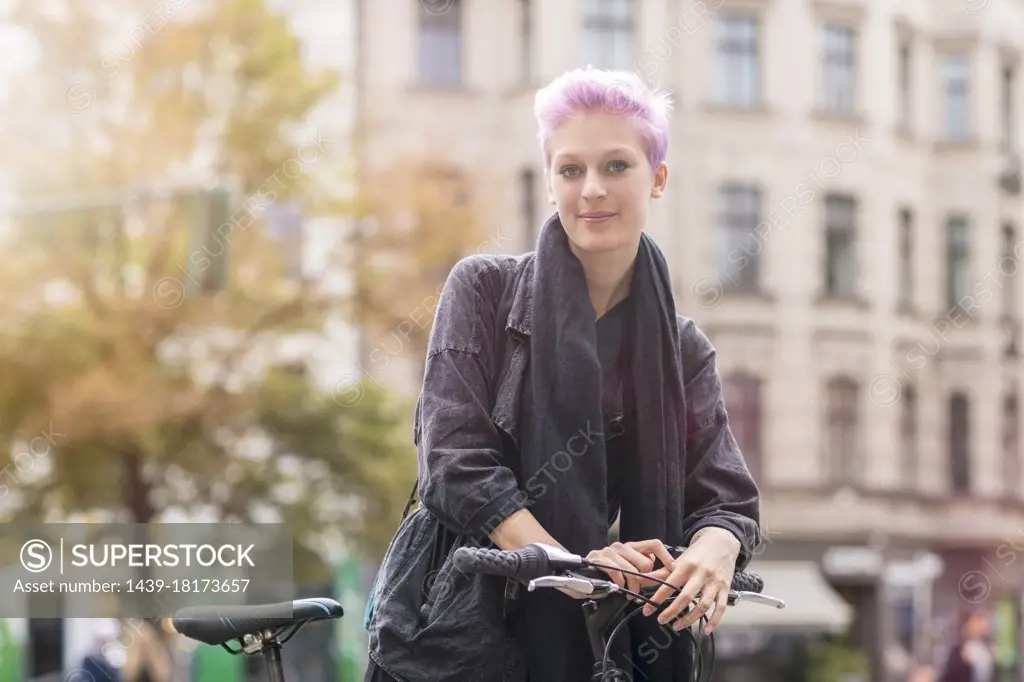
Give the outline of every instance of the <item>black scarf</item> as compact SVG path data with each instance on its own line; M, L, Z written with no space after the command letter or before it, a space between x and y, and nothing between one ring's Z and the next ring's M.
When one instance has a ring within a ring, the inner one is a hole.
M566 233L556 213L543 227L538 243L533 272L533 314L528 369L524 384L522 409L521 474L531 498L530 509L541 525L569 550L582 555L608 544L607 470L601 399L602 390L595 317L581 263L571 251ZM668 267L660 250L646 234L641 235L630 291L630 309L622 339L629 351L623 388L625 404L634 407L626 419L628 450L621 490L620 540L628 541L658 538L669 544L683 544L684 488L686 424L678 326ZM523 631L531 658L532 676L548 682L590 681L590 656L579 601L550 589L523 595ZM655 619L638 616L631 621L631 638L653 637L661 649L669 636L650 629ZM655 663L667 673L649 679L671 680L674 655L665 650Z

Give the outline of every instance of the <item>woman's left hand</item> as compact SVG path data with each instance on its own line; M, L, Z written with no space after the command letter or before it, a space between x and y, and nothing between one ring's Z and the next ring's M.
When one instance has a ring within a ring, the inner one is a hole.
M673 587L682 589L669 606L659 613L658 623L665 624L681 613L700 595L700 600L686 615L673 624L673 630L678 632L690 626L714 607L713 614L705 629L705 634L710 634L717 626L724 614L741 546L738 538L725 528L707 527L698 532L685 552L674 561L673 569L667 580ZM649 616L655 612L655 605L660 605L676 591L667 585L662 585L652 598L653 605L644 606L644 614Z

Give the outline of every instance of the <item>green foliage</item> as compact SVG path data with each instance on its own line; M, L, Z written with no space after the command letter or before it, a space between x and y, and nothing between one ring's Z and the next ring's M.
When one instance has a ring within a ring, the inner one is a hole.
M861 682L868 679L869 671L869 661L866 654L841 640L821 640L810 646L808 653L808 682Z

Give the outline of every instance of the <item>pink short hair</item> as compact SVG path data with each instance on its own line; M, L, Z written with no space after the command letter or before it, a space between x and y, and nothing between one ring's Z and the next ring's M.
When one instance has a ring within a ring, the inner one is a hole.
M667 156L669 141L670 116L672 109L671 97L650 87L635 72L602 70L589 67L570 71L560 76L535 94L534 112L539 128L538 134L545 160L549 161L548 144L551 134L568 120L586 113L605 113L630 117L639 125L647 156L652 168L656 168Z

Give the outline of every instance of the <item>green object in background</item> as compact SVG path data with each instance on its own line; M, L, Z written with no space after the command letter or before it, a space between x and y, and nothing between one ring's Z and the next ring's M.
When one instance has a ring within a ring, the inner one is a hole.
M1017 629L1014 600L999 600L996 608L994 628L996 659L1001 666L1011 666L1016 662L1018 655L1017 638Z
M360 617L365 607L366 597L363 576L363 563L354 557L346 557L339 561L336 570L335 593L345 612L345 617L335 622L337 644L339 657L338 674L338 682L359 682L364 678L367 665L367 634L363 628Z
M244 663L242 655L232 655L221 647L201 645L194 650L193 657L193 682L244 682Z
M11 624L8 620L0 618L0 682L22 682L23 678L22 661L22 645L16 638Z

